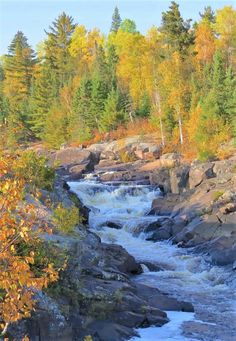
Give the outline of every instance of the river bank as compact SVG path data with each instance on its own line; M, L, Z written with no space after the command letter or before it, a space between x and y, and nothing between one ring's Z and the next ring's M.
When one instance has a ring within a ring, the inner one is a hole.
M57 164L57 177L51 199L69 208L75 201L71 191L79 197L76 203L85 216L88 226L78 226L73 235L62 235L56 232L46 239L66 251L69 259L67 268L61 276L55 291L39 296L37 309L30 320L26 320L11 331L14 337L26 334L30 335L30 340L82 340L90 334L93 340L126 340L141 335L141 340L182 340L229 341L235 337L235 306L234 302L235 274L235 237L236 233L235 170L235 159L203 163L195 162L189 165L177 154L161 155L154 141L150 144L132 140L127 143L100 144L85 148L66 148L48 155L52 164ZM150 327L144 331L139 327ZM128 159L127 155L135 159ZM41 201L43 209L45 204Z

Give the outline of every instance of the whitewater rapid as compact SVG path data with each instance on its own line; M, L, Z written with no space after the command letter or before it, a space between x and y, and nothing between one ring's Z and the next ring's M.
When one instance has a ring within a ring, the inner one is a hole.
M161 196L160 190L156 187L144 185L126 184L113 185L101 183L92 178L68 183L69 187L90 210L89 219L89 225L101 238L103 242L120 244L141 263L157 265L163 271L149 271L147 266L143 265L144 273L135 277L136 281L158 289L171 295L176 298L190 302L194 305L195 313L175 312L167 312L170 322L161 327L151 327L144 329L138 329L140 337L131 340L156 341L192 341L196 340L211 341L231 341L236 340L236 296L235 292L236 284L235 272L229 267L223 267L213 266L205 255L196 255L192 249L183 249L171 244L171 241L153 242L146 240L148 235L142 231L144 226L160 219L160 217L147 215L150 210L153 199Z

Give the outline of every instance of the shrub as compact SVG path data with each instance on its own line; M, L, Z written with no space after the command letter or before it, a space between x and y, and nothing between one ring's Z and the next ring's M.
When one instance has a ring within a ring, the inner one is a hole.
M78 208L74 206L70 208L65 208L60 204L54 209L53 216L53 222L58 230L64 233L72 233L77 225L83 221L83 219L81 216Z
M213 201L216 202L224 193L224 191L219 191L221 190L214 192L213 195Z
M23 152L15 166L14 171L18 177L22 178L25 182L33 188L35 187L48 190L52 190L55 176L55 172L52 168L47 165L47 157L37 155L34 151L27 151Z

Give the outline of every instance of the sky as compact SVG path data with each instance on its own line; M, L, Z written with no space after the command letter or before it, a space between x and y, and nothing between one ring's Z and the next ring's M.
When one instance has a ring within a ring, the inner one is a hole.
M47 30L52 21L63 11L72 16L77 23L85 25L89 29L97 26L105 35L109 32L112 14L115 6L118 6L122 19L129 18L135 21L140 32L146 33L149 28L154 25L159 26L161 22L161 16L162 12L167 10L170 4L170 0L39 0L0 0L0 55L6 53L8 47L16 32L19 30L23 31L27 38L30 45L35 49L36 45L45 38L45 29ZM236 6L236 0L204 0L196 0L192 1L188 0L176 0L180 5L180 10L182 15L185 19L192 18L194 21L199 19L199 12L202 12L205 6L210 5L214 10L221 8L226 5Z

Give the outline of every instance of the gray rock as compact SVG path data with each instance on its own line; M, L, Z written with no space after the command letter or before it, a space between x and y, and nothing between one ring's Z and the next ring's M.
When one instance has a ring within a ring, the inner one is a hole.
M181 167L174 168L170 170L170 176L171 192L177 194L179 194L186 190L188 187L189 171L190 167L188 166L179 166Z
M189 185L190 189L196 187L203 182L203 180L210 178L213 178L215 175L213 171L214 163L211 163L210 162L206 163L193 165L190 167L189 176Z

